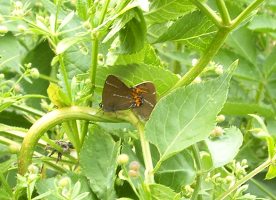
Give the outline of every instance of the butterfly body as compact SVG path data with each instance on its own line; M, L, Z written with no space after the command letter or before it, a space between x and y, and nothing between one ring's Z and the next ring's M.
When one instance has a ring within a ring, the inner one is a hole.
M124 84L120 79L113 75L109 75L106 80L104 86L102 96L102 101L101 105L102 109L106 112L114 112L119 110L123 110L132 109L136 114L145 119L147 119L149 116L156 103L156 94L154 85L150 82L145 82L137 85L133 87L129 87Z

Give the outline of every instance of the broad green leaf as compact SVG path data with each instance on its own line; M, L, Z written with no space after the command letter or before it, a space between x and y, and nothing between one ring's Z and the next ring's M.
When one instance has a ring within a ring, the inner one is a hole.
M86 139L84 143L83 147L80 153L80 164L82 171L90 181L90 185L92 189L96 194L98 198L107 200L115 198L115 191L114 187L115 175L117 165L116 160L119 152L120 146L119 141L117 144L110 135L105 133L102 129L97 127L91 130L89 135Z
M135 53L141 50L144 46L145 41L146 37L146 26L144 18L142 12L138 8L134 8L135 12L135 17L133 17L130 21L126 23L124 28L120 30L119 34L120 44L119 48L118 48L117 52L121 54L130 54Z
M276 177L276 168L275 163L273 166L273 164L269 166L268 171L266 175L265 179L272 179Z
M88 15L87 9L89 8L88 1L86 0L77 0L76 3L76 9L79 17L83 20L87 20L87 13Z
M148 186L150 187L149 188L151 193L151 199L154 200L180 200L180 197L170 188L163 185L157 184L152 184Z
M223 65L225 67L224 68L228 66L235 60L239 59L239 66L236 71L235 71L233 76L239 79L240 80L244 80L253 81L251 82L257 84L260 79L262 78L259 67L257 67L253 65L246 59L241 55L237 55L237 53L225 48L221 50L220 50L216 56L215 57L215 62Z
M226 41L227 46L229 46L235 53L240 55L244 58L251 62L251 64L255 64L256 58L256 45L255 37L252 32L245 27L242 27L229 34L229 35Z
M196 7L188 0L153 0L152 2L151 0L150 8L149 12L145 14L147 20L151 23L159 23L176 19L181 16L196 9Z
M64 52L69 48L75 44L81 41L82 40L84 39L81 37L68 37L64 39L59 42L56 47L56 53L59 54L63 53Z
M243 140L243 136L239 129L235 127L231 127L231 128L224 129L225 133L223 135L219 137L211 138L206 139L206 143L210 152L212 159L214 168L225 166L224 165L232 161L237 154L241 145L242 145Z
M266 58L264 64L264 71L265 77L270 78L273 80L274 79L273 74L274 76L273 72L275 72L276 66L276 47L274 47L274 48L271 52Z
M116 54L108 53L112 55L109 56L108 54L106 64L109 65L118 65L137 64L144 64L157 66L161 66L161 62L159 58L155 52L153 47L149 44L146 44L143 49L136 53L132 54Z
M249 114L256 113L267 118L272 118L276 115L275 114L270 106L266 105L262 105L249 103L231 102L226 102L221 112L221 113L226 115L243 116Z
M155 174L155 179L157 183L167 186L179 192L181 191L181 187L183 186L192 184L195 178L196 174L196 170L194 165L194 161L192 157L188 151L184 149L184 151L170 158L165 161L164 162Z
M157 147L160 154L160 158L159 163L197 142L206 139L215 125L215 118L222 108L226 100L228 91L229 84L233 71L238 63L235 61L228 72L217 78L200 84L193 84L186 87L178 88L160 100L155 107L151 116L145 127L145 133L148 140Z
M167 31L160 36L155 42L158 43L168 41L184 42L184 44L196 49L203 50L207 47L213 38L215 33L217 32L217 28L214 25L211 20L210 20L202 13L198 11L194 12L186 15L179 19L173 24L169 27Z
M126 84L130 87L145 81L152 81L155 85L157 92L158 95L161 96L173 86L179 79L176 75L167 70L162 68L149 65L140 64L140 65L135 64L132 64L128 65L122 65L106 67L98 68L98 70L96 80L96 87L99 88L103 88L104 83L107 76L110 74L117 76Z
M263 32L269 32L276 31L276 21L275 16L266 15L262 14L263 15L258 15L253 18L250 22L248 26L248 28L254 31Z
M61 89L57 84L51 83L50 83L48 88L47 91L49 98L53 104L59 108L60 108L72 105L71 104L70 101L68 97Z
M11 34L7 34L4 36L0 37L0 53L1 57L0 62L0 68L2 73L6 71L11 72L18 72L22 60L26 53L26 49L22 47L16 38L16 37Z
M116 35L115 34L119 32L128 22L134 18L136 13L135 10L132 9L115 19L115 21L114 21L110 31L109 32L105 37L102 42L104 43L111 39L111 38Z
M254 114L250 114L250 116L257 120L257 121L261 127L262 131L261 131L255 135L257 137L263 139L265 139L267 144L268 152L268 159L273 160L274 158L274 163L275 161L276 153L275 148L275 144L274 139L270 134L263 119L259 116ZM267 179L271 179L276 177L276 166L273 162L269 167L268 171L265 178Z
M54 178L53 176L53 178L43 179L37 182L36 187L36 191L42 196L47 193L47 198L47 200L55 200L59 197L57 195L58 193L57 182L61 179L57 177ZM84 194L86 195L86 197L82 199L89 200L95 200L98 198L95 198L92 194L90 187L89 189L89 184L87 180L84 176L71 174L66 174L70 177L71 181L71 187L74 188L74 185L78 182L80 182L81 186L79 191L79 195ZM52 193L48 194L49 190ZM78 178L74 178L75 175ZM89 193L87 197L87 192Z

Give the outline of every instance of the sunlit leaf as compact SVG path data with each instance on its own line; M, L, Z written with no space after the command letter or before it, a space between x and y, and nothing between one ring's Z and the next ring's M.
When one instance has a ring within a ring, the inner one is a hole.
M212 158L214 168L215 167L221 167L226 164L232 161L237 154L241 145L242 145L243 140L243 136L239 129L235 127L231 127L231 128L224 129L225 133L221 136L213 138L210 138L206 139L206 142Z
M191 145L202 140L206 139L215 125L215 119L226 101L230 79L237 62L235 62L230 69L230 71L216 79L203 83L190 85L187 87L180 88L175 90L160 100L156 106L150 118L145 127L145 134L149 141L157 147L160 154L160 162L161 162Z

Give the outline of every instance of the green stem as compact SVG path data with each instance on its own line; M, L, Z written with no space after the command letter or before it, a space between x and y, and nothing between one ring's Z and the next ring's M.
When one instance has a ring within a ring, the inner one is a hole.
M61 55L61 54L58 55L59 59L61 72L64 80L65 86L67 93L68 96L70 100L71 103L72 101L72 96L71 89L68 76L66 68L64 63L63 58Z
M203 1L197 0L189 0L193 3L203 12L208 16L217 27L221 27L221 20L219 16L205 3L201 2Z
M189 84L203 71L206 66L213 58L217 53L221 46L222 46L228 35L230 30L225 28L221 28L217 33L216 35L208 47L205 51L205 52L196 65L189 70L171 89L170 91L179 87L188 85Z
M231 21L229 13L224 1L225 0L216 0L219 11L222 19L223 25L228 26L230 25Z
M268 99L269 100L271 105L274 112L275 114L276 112L276 104L272 95L270 91L270 90L266 84L264 85Z
M202 200L202 196L200 195L199 194L200 188L201 190L202 178L202 174L200 173L198 173L196 179L196 184L191 200ZM198 147L197 144L195 144L192 146L192 150L194 157L197 169L197 171L201 172L202 170L202 165L200 156L200 152Z
M250 13L256 9L259 5L265 1L266 0L256 0L254 1L245 9L232 21L232 26L231 24L232 29L238 26L242 21L248 17Z
M146 184L150 184L154 183L154 179L153 166L149 142L147 141L145 137L144 124L139 121L135 115L131 112L130 112L128 120L137 128L140 138L141 145L142 149L143 156L145 167L145 182Z
M275 162L276 158L276 156L274 156L274 158L266 161L252 171L240 180L234 185L231 187L216 199L218 200L222 200L224 199L234 191L240 187L243 184L252 178L257 174L261 172L263 170L268 167Z
M126 112L107 113L103 113L96 109L85 107L81 107L74 106L58 109L46 114L41 118L35 122L29 130L24 139L22 143L18 158L18 165L19 173L22 174L26 173L27 168L31 163L34 150L39 140L45 132L56 125L69 120L74 120L79 119L96 121L115 122L126 121L125 114Z

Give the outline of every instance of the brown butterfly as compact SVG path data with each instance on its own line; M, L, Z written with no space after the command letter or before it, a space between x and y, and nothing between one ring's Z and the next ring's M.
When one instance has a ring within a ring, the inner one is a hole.
M102 109L106 112L115 112L113 111L132 109L137 115L144 119L148 119L156 103L156 92L154 84L151 82L144 82L135 86L130 88L123 83L119 78L113 75L109 75L106 80L104 86L102 94L102 101L101 105Z

